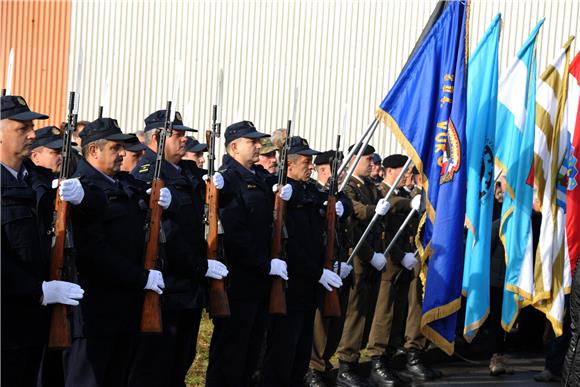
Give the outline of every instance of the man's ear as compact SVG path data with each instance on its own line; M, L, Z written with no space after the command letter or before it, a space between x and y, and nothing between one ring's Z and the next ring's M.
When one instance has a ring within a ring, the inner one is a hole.
M88 145L88 154L91 158L95 159L97 158L98 146L94 143L92 143Z
M230 145L229 146L231 150L231 153L235 155L236 153L237 155L237 148L238 142L236 141L232 141Z

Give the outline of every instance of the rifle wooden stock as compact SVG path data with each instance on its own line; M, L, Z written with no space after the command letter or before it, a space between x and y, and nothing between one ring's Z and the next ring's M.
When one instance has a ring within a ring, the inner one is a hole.
M149 237L147 241L145 251L144 268L148 270L155 269L157 261L159 246L159 241L161 222L162 209L158 203L160 195L160 191L164 186L163 180L156 179L152 181L150 200L149 206L150 210L149 233ZM144 333L162 333L160 299L160 295L155 292L150 290L145 290L144 300L140 330Z
M218 198L219 193L215 185L209 178L206 187L206 202L208 206L208 210L207 219L208 223L207 246L207 258L215 260L218 259ZM210 279L209 284L209 295L210 317L215 318L230 317L229 301L226 293L224 280Z
M65 243L67 223L69 208L68 202L60 200L60 187L57 191L55 206L54 241L51 258L49 276L49 280L63 280L63 270L65 263ZM48 348L60 349L70 347L71 341L70 323L68 317L68 307L63 304L55 304L51 306L51 312L49 333Z
M336 228L336 196L332 195L329 195L327 206L327 236L325 256L324 268L332 271L335 252ZM324 292L323 308L322 312L324 317L339 317L341 313L340 303L338 295L338 289L331 287L333 290Z
M275 197L274 214L274 225L271 254L272 258L281 258L282 248L282 235L285 207L285 203L280 196L281 185L280 185ZM269 313L275 315L286 315L287 311L286 298L286 291L285 280L278 276L273 276L271 284L271 288L269 308Z

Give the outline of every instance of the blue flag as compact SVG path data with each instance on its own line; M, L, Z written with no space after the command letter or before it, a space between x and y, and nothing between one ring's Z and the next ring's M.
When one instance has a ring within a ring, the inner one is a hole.
M463 293L466 298L466 307L464 327L464 337L470 343L488 315L490 299L490 247L492 216L494 201L494 170L495 134L498 87L498 57L501 15L499 13L494 19L470 58L468 69L467 114L466 126L467 148L467 177L466 224L468 231L466 243L463 278Z
M542 19L534 29L499 81L496 135L496 164L502 171L505 181L505 186L500 229L500 238L505 248L506 268L502 312L502 325L507 332L512 328L521 307L532 302L534 286L531 221L533 198L533 162L536 115L535 97L536 89L536 43L538 33L543 23Z
M423 260L428 259L421 326L422 331L426 337L449 354L453 353L456 322L456 312L460 307L461 285L464 253L463 240L463 230L465 214L466 178L467 173L465 154L466 141L465 134L467 81L466 66L466 6L460 1L444 2L444 9L414 51L398 79L381 104L377 115L395 134L422 175L426 199L426 211L421 220L422 241L418 247Z

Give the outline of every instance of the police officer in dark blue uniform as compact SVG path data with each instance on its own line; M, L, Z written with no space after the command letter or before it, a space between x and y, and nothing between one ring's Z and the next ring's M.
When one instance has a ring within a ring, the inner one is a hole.
M127 153L125 157L123 158L123 162L121 166L121 170L125 171L130 173L135 167L145 152L144 151L148 148L144 144L140 142L138 138L134 133L129 133L133 137L126 142L125 149Z
M210 347L209 362L206 379L206 386L248 386L256 368L266 326L267 307L270 291L270 276L279 276L284 279L288 279L286 263L277 257L271 257L271 247L273 212L273 181L266 180L270 175L260 166L255 164L258 160L261 146L260 139L269 136L257 131L252 122L244 121L230 125L225 132L227 153L220 171L223 176L224 185L220 192L220 218L224 231L224 247L226 259L230 270L228 293L231 314L230 318L214 321L214 330ZM289 200L292 195L291 185L285 185L281 190L280 195L283 200Z
M305 139L296 136L289 138L290 146L288 152L288 182L292 187L293 194L286 207L285 223L287 231L286 250L286 259L290 279L287 282L287 314L283 316L272 316L267 335L267 349L262 371L261 386L302 386L307 371L312 347L314 318L317 302L317 296L323 287L330 291L343 285L340 276L330 270L324 268L325 205L328 195L318 190L315 183L309 180L313 170L312 156L321 153L311 149ZM339 199L336 203L337 216L342 216L345 208Z
M161 178L173 194L173 205L165 211L162 225L166 239L165 248L165 257L162 269L166 286L162 300L162 310L163 332L162 336L145 336L141 338L138 353L131 373L130 384L136 386L185 386L185 377L195 357L197 340L202 311L207 303L207 277L222 279L228 274L227 268L220 261L207 259L203 217L205 185L202 179L205 172L197 167L196 163L190 160L182 160L185 153L186 131L195 131L183 125L180 113L176 112L171 134L166 138L164 159L161 171ZM144 142L148 147L132 173L137 178L149 184L153 178L159 134L166 121L166 110L158 110L145 119ZM220 175L213 177L217 187L221 187L223 183Z
M207 144L203 143L200 143L197 139L189 137L186 142L186 155L182 158L185 160L191 160L195 162L199 168L203 169L205 161L204 152L207 152L208 150Z
M340 292L340 300L342 316L338 317L327 317L323 316L320 305L315 314L312 351L310 361L310 368L306 376L305 385L309 387L323 387L327 385L325 381L334 366L330 361L336 350L340 341L345 319L345 314L348 304L348 291L345 291L352 282L352 278L348 278L353 268L345 262L349 256L349 250L352 244L349 237L350 233L348 229L349 219L353 212L352 201L342 191L337 194L344 208L344 213L337 221L337 233L335 251L336 256L335 269L340 275L341 279L346 280ZM317 155L313 160L317 174L316 187L328 197L329 183L332 177L332 165L334 164L335 150L330 150ZM346 173L342 172L338 177L338 184L340 184ZM343 158L342 152L339 152L339 161ZM337 271L339 264L341 268Z
M45 305L58 303L78 306L78 300L83 297L83 290L76 284L64 281L47 281L51 237L49 232L54 205L55 191L52 187L53 174L50 170L35 166L28 158L35 138L33 119L48 119L47 115L31 112L24 98L17 96L2 96L1 103L0 136L2 241L1 245L2 267L2 311L1 330L2 352L2 386L35 386L43 349L46 343L48 328L48 309ZM74 205L83 204L84 190L78 180L71 179L61 182L61 198Z
M30 158L33 161L35 165L50 169L56 176L60 171L62 160L61 150L63 146L63 141L60 129L55 126L51 126L42 128L35 131L36 138L33 142Z
M145 224L148 199L146 184L133 178L129 173L119 171L125 153L124 142L131 137L123 134L115 119L101 118L90 123L80 134L83 157L80 161L75 176L92 189L100 191L106 198L106 202L96 216L88 217L77 211L73 211L72 220L75 243L78 250L77 265L79 282L86 290L85 298L79 307L74 310L74 336L66 364L66 386L126 386L128 370L137 339L145 289L161 293L164 285L160 271L144 269L143 264L145 241ZM168 189L162 189L159 202L161 208L167 208L172 200Z

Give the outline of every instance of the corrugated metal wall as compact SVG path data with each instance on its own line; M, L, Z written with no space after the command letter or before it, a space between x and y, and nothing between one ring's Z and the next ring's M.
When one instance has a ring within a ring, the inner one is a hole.
M70 32L70 19L71 5L70 1L13 1L1 0L0 5L0 72L2 88L5 88L9 51L14 47L14 76L11 94L24 96L31 108L49 115L50 120L39 122L37 126L61 123L66 113L66 107L69 54Z
M208 128L210 123L210 107L216 96L216 86L219 69L224 68L224 124L240 118L251 119L259 129L269 132L284 125L289 118L295 86L299 87L299 107L296 121L298 134L308 138L313 147L320 149L332 147L342 119L345 103L349 112L349 144L372 121L374 111L397 77L433 8L436 0L381 1L377 0L337 1L87 1L73 0L70 59L75 59L81 46L86 54L80 113L83 118L94 118L105 93L106 79L110 79L110 115L118 119L126 132L142 129L144 116L163 107L171 94L176 62L181 58L185 64L184 85L181 89L177 103L187 123L197 128ZM580 2L576 0L473 0L471 12L471 49L475 46L495 14L500 10L504 18L501 46L500 68L504 68L539 19L546 16L546 23L540 35L538 54L540 72L570 34L579 35ZM393 137L384 129L371 141L383 155L400 149ZM75 67L70 63L69 79L74 79Z

